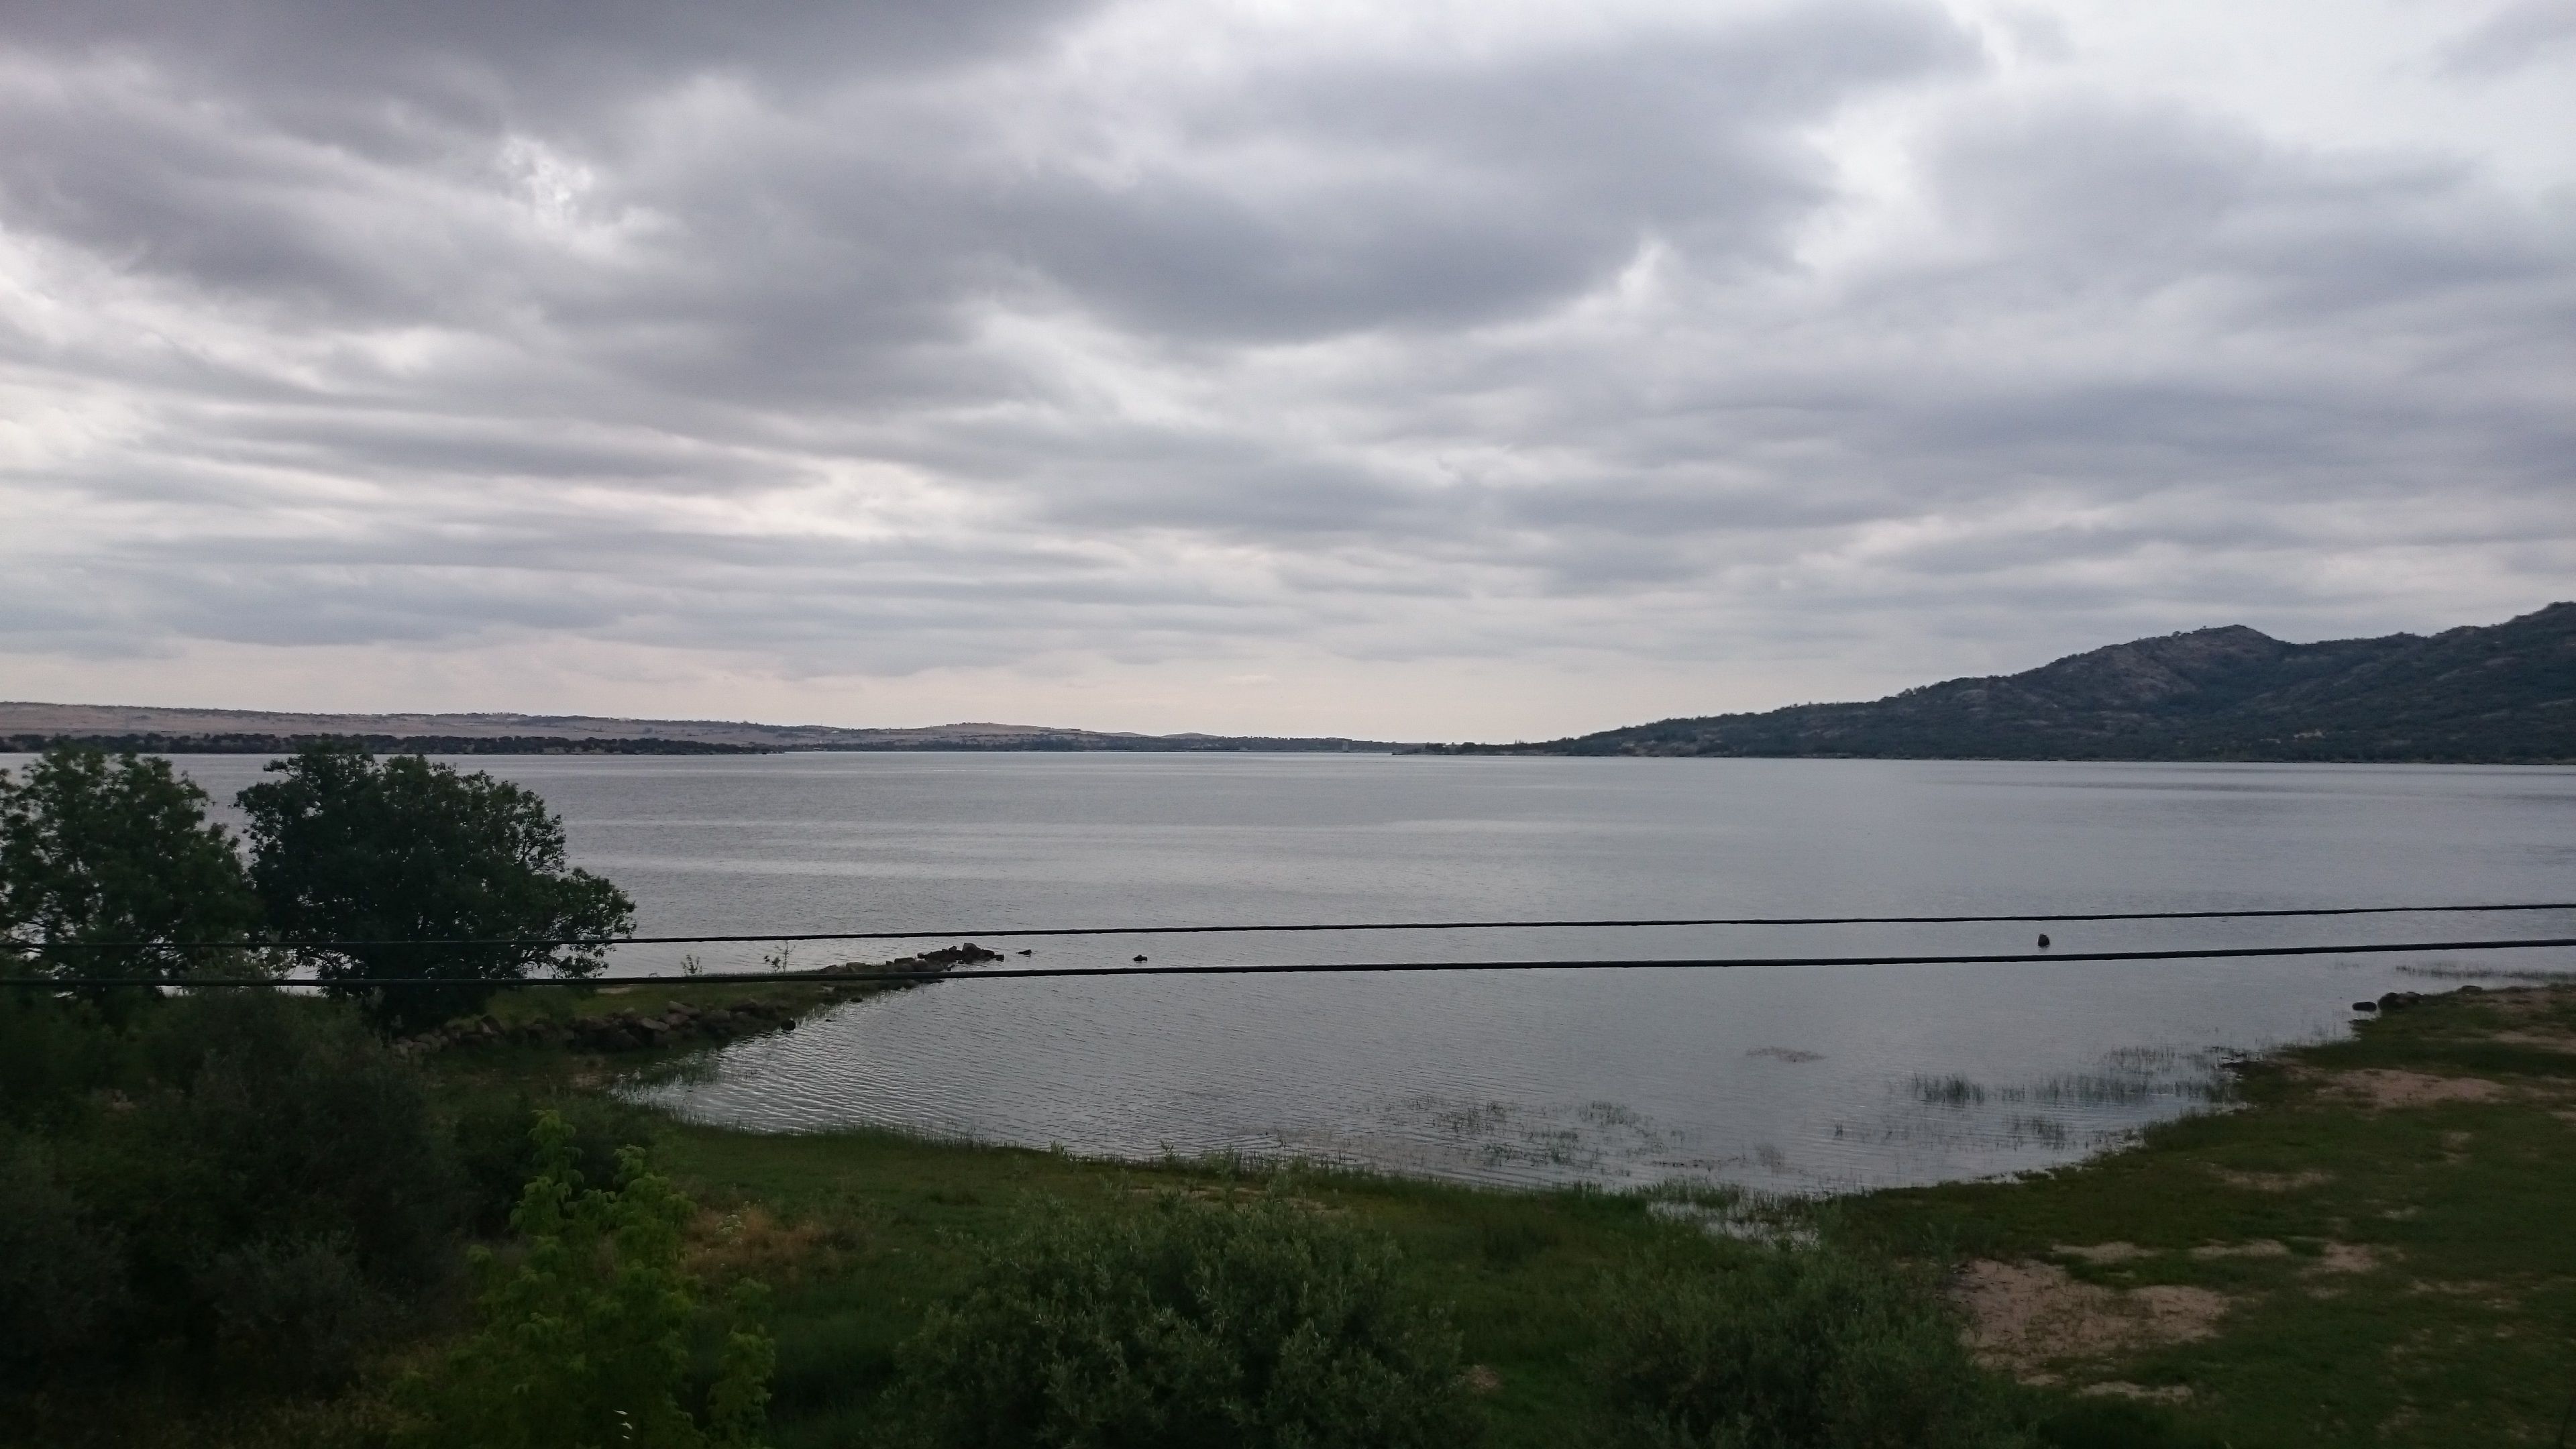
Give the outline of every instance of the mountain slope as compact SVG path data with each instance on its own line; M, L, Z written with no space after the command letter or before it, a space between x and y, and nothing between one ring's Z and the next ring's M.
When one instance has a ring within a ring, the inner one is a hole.
M2015 675L1951 680L1869 703L1802 705L1761 713L1668 720L1538 745L1438 747L1442 753L1501 753L1948 758L2576 761L2576 603L2559 603L2495 626L2455 628L2439 634L2291 644L2237 625L2111 645Z

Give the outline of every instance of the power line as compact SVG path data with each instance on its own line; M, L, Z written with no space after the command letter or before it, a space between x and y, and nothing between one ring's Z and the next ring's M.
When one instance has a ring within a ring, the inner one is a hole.
M341 985L361 989L398 986L601 986L608 985L821 984L1175 976L1377 974L1471 971L1714 969L2076 963L2485 951L2576 947L2576 937L2409 943L2381 942L2333 945L2271 946L2135 951L1926 955L1262 964L1021 968L939 973L891 971L724 972L684 976L497 978L173 978L161 977L69 978L24 977L0 978L0 983L67 989L116 986L249 987L307 987Z
M116 949L203 950L262 948L315 951L407 947L490 947L541 948L662 944L747 944L857 940L988 939L1057 937L1459 930L1651 928L1717 926L1920 925L2297 918L2403 914L2486 913L2576 910L2576 901L2288 908L2230 910L1944 915L1508 920L1016 928L981 930L921 930L539 938L426 938L355 940L300 939L184 942L113 940L10 945L17 950Z

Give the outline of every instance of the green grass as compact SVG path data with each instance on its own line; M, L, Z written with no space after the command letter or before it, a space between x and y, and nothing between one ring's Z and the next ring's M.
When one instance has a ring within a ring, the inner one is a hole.
M1941 1242L1968 1256L2054 1261L2078 1280L2120 1290L2161 1283L2211 1289L2231 1299L2213 1337L2060 1368L2069 1381L2112 1380L2189 1390L2185 1417L2236 1445L2552 1443L2576 1388L2576 993L2450 996L2363 1026L2354 1040L2294 1052L2244 1073L2238 1110L2189 1117L2154 1130L2135 1148L2036 1178L1874 1194L1839 1205L1844 1231L1896 1246ZM2341 1073L2404 1072L2444 1081L2479 1078L2488 1098L2381 1107L2362 1100ZM2114 1263L2061 1252L2062 1248L2123 1242L2147 1251ZM2562 1037L2564 1048L2494 1039L2505 1032ZM2242 1255L2256 1244L2281 1244L2280 1256Z

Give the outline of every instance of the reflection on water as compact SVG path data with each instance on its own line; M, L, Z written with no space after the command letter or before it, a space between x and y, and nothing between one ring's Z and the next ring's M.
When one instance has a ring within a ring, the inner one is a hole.
M1489 918L2203 909L2576 897L2576 772L2536 768L2381 767L1028 754L479 759L463 763L531 783L568 817L576 861L613 876L637 898L645 933ZM2570 952L2502 957L2005 964L1969 967L949 982L855 1005L786 1036L735 1045L706 1072L652 1090L678 1110L703 1119L798 1130L861 1123L1098 1153L1276 1153L1506 1182L1723 1180L1786 1192L1922 1181L2059 1163L2189 1107L2209 1091L2225 1054L2342 1031L2352 999L2442 983L2409 973L2576 970ZM1036 941L1034 964L1336 961L2021 951L2033 941L2020 926L1361 934ZM2058 951L2576 933L2576 915L2066 925L2049 927ZM221 795L256 777L257 760L198 756L182 763ZM622 951L618 970L673 970L684 947ZM696 948L709 969L756 969L763 948Z

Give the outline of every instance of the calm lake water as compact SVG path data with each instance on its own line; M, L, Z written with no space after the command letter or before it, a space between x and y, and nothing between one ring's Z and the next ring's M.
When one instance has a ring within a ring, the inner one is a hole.
M868 755L464 760L535 787L567 818L576 860L627 887L645 933L1485 918L2110 911L2576 898L2576 771L2530 768L1437 758L1323 755ZM1992 1173L2059 1163L2190 1106L2225 1055L2344 1031L2353 999L2515 972L2576 970L2576 953L2446 957L1744 970L944 983L852 1006L789 1035L734 1046L702 1078L654 1092L694 1118L789 1131L861 1123L1130 1157L1235 1150L1512 1182L1721 1180L1798 1193ZM1156 963L2008 951L2033 945L2030 927L1922 926L1198 937L1035 942L1030 965L1114 965L1141 951ZM2576 913L2050 926L2057 950L2576 934ZM257 759L193 756L181 764L221 798L257 777ZM627 948L617 970L673 970L679 949ZM709 969L758 968L761 947L700 950ZM896 953L799 947L797 965Z

